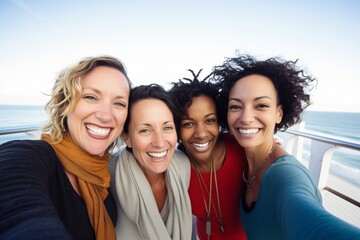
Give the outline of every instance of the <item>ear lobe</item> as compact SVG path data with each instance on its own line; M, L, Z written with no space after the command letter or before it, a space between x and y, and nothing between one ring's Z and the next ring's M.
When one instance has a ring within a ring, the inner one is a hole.
M283 116L283 109L282 105L278 105L280 106L277 106L277 115L276 122L278 125L281 121Z
M128 134L127 134L124 132L122 132L121 136L125 143L127 147L131 148L132 147L132 143L130 138L129 138Z

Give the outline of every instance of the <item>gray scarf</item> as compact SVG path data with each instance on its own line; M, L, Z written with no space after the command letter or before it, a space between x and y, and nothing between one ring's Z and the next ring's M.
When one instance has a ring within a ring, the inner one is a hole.
M143 238L143 239L180 240L186 240L191 239L192 223L191 205L187 190L187 186L183 175L184 171L184 166L177 161L188 161L188 159L177 159L180 155L174 154L174 158L171 160L165 175L167 190L168 212L167 219L164 221L159 211L149 183L133 155L126 150L123 150L116 166L116 189L121 206L128 218L136 224Z

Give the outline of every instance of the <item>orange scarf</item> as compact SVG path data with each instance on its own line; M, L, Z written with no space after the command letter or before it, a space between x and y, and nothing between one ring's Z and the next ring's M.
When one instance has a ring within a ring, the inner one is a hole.
M91 155L79 147L72 139L69 133L65 133L62 141L55 145L53 139L47 134L42 134L41 139L49 143L55 151L58 158L66 171L76 176L78 183L81 196L84 200L86 205L90 221L95 232L96 239L115 239L115 230L112 222L104 204L104 200L108 195L107 189L110 184L110 175L108 168L109 153L107 151L103 157Z

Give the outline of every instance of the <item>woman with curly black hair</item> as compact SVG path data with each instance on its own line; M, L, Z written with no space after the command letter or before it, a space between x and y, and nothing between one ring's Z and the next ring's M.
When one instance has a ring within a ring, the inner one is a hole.
M192 208L192 212L196 217L196 224L197 234L201 240L212 239L219 239L236 240L247 239L238 215L242 191L245 189L245 184L239 177L246 167L246 163L244 151L238 144L235 138L229 134L222 133L219 127L217 105L218 90L216 86L207 81L208 76L203 80L198 80L199 73L195 75L191 69L194 79L189 79L185 78L177 82L174 82L171 91L175 103L180 110L181 118L179 119L177 128L180 141L178 147L185 152L190 159L191 163L191 176L189 190Z
M228 58L223 65L214 67L214 79L220 90L220 100L224 107L221 116L221 125L235 136L236 140L245 150L248 166L241 176L246 184L246 189L241 201L240 218L249 239L353 239L360 236L360 230L353 226L346 223L332 215L323 208L321 194L309 172L295 157L288 154L274 138L275 132L285 130L301 120L301 113L310 103L310 90L315 86L316 80L296 66L296 61L286 61L280 58L271 58L261 62L249 55L240 55L234 58Z

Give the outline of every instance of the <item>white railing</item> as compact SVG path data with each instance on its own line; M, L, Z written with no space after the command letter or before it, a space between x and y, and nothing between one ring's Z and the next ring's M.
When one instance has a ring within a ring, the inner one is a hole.
M25 126L17 127L13 127L5 128L0 130L0 136L2 135L6 135L19 133L23 133L30 134L35 131L39 131L40 127L39 125L27 125Z
M317 132L308 132L304 131L304 122L284 132L278 133L276 134L286 151L291 154L304 163L304 164L309 170L322 193L324 203L324 207L335 215L354 225L360 227L360 187L345 180L330 174L330 166L332 158L334 152L342 148L349 149L360 152L360 144L340 139L333 137L329 137ZM310 141L310 154L309 159L304 159L304 141Z

